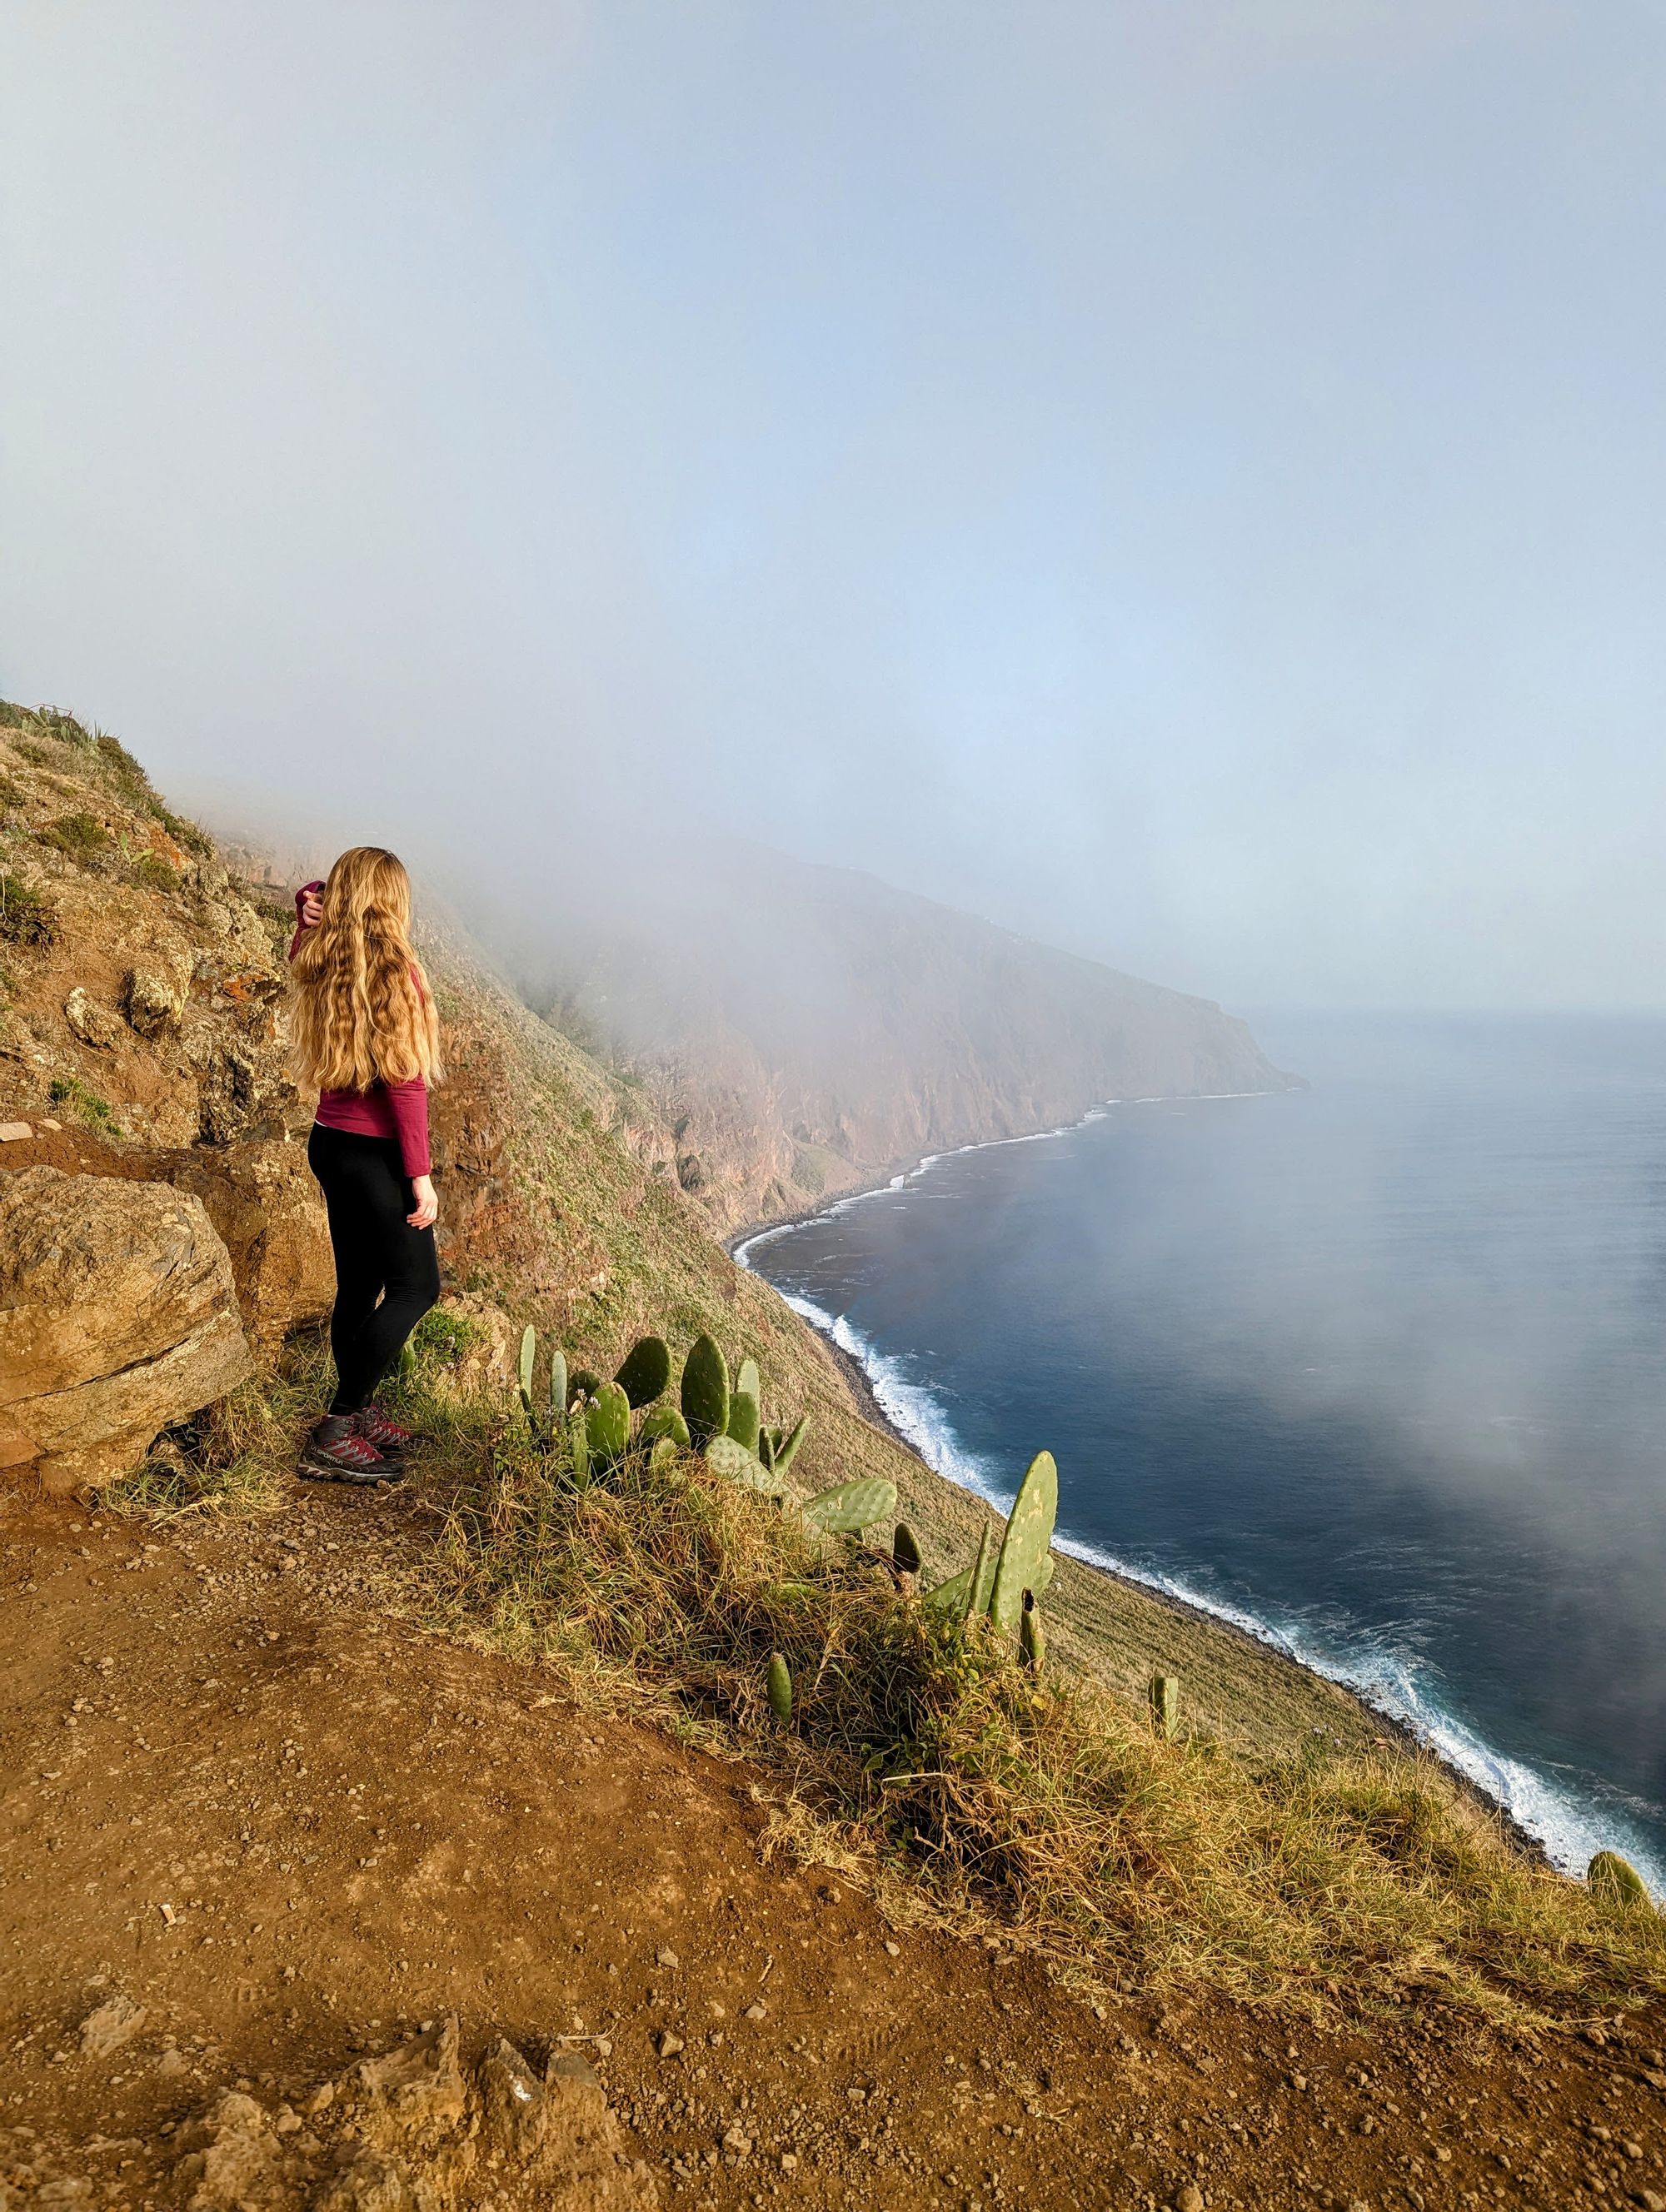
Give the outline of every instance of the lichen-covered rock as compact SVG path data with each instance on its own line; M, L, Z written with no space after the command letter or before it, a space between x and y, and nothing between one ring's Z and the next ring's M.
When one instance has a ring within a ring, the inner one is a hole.
M101 1483L136 1465L157 1432L235 1388L252 1370L226 1248L199 1200L165 1184L71 1175L42 1165L0 1176L0 1465L31 1468L48 1492Z
M82 986L77 985L70 991L65 1001L64 1012L70 1028L81 1041L96 1049L108 1050L120 1042L123 1036L121 1020L110 1010L92 999Z
M140 1036L154 1039L178 1030L183 1021L185 1006L185 981L166 975L153 967L137 966L128 972L124 988L124 1011L130 1026Z

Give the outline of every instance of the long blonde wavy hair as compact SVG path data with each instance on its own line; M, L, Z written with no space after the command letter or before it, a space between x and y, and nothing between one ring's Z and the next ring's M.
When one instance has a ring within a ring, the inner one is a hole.
M291 964L290 1041L294 1073L307 1087L366 1091L379 1079L398 1083L420 1076L432 1083L442 1073L438 1024L431 992L410 942L411 896L408 872L395 854L381 848L353 848L336 860L324 888L320 922L303 933Z

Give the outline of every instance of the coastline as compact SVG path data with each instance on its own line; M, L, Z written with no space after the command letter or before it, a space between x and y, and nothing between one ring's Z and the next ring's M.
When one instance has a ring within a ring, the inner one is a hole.
M1059 1543L1061 1554L1087 1571L1136 1592L1181 1618L1201 1620L1264 1660L1269 1655L1345 1695L1377 1731L1414 1755L1434 1759L1462 1794L1502 1828L1518 1853L1549 1869L1560 1872L1544 1839L1441 1746L1426 1738L1408 1717L1376 1705L1357 1685L1292 1652L1272 1629L1258 1632L1243 1622L1144 1577L1073 1547ZM1089 1108L1076 1121L1058 1127L951 1148L890 1166L877 1182L839 1194L812 1207L733 1231L720 1240L731 1258L749 1273L757 1273L746 1255L758 1245L830 1217L845 1208L887 1194L923 1174L939 1161L976 1152L1071 1134L1122 1105L1178 1103L1170 1099L1110 1100ZM935 1479L976 1498L983 1493L934 1467L882 1401L872 1375L859 1356L838 1340L824 1316L804 1311L795 1301L791 1307L819 1336L849 1387L860 1415L921 1463ZM1195 1098L1274 1097L1281 1091L1188 1095Z

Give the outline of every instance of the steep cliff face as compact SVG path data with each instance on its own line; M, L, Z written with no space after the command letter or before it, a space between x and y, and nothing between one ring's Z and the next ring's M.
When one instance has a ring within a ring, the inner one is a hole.
M1246 1026L1213 1003L1137 980L848 872L775 866L723 887L721 899L692 898L683 929L630 941L629 923L569 951L560 971L522 951L534 1002L641 1071L676 1136L678 1177L724 1227L801 1210L927 1152L1034 1132L1069 1121L1106 1098L1270 1091L1295 1081L1270 1065Z

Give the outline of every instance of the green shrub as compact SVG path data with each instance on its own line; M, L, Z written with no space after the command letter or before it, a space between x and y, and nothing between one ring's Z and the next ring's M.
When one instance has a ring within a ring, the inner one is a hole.
M454 1364L480 1334L478 1326L471 1317L442 1306L435 1306L422 1317L410 1340L411 1349L419 1359L429 1359L443 1367Z
M39 832L39 842L64 853L72 859L83 862L95 859L107 851L112 842L108 831L97 817L82 810L61 817Z
M0 872L0 939L19 945L44 946L55 942L59 930L56 909L40 895L12 874Z
M178 890L180 880L179 872L157 854L146 853L133 864L131 876L134 882L143 887L157 890L165 894Z

